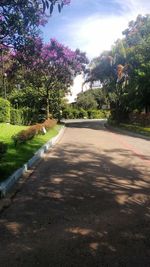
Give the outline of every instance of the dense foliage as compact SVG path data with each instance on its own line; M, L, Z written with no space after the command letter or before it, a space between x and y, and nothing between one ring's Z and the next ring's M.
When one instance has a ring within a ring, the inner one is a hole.
M38 26L46 23L47 19L46 10L49 10L50 16L52 13L55 5L59 5L58 6L59 13L64 5L71 3L69 0L62 0L58 1L54 0L36 0L32 1L28 0L24 0L20 1L16 0L1 0L0 7L0 44L8 46L13 46L17 48L23 45L25 41L27 36L36 36L38 31Z
M10 62L8 67L6 71L7 75L7 81L9 85L10 89L9 98L13 106L19 108L26 107L31 108L37 110L39 114L45 114L45 118L50 116L50 113L54 113L52 105L50 107L51 99L57 98L57 103L59 106L60 99L68 89L69 86L71 85L76 74L84 70L85 66L88 62L86 55L79 50L73 51L56 40L52 38L48 44L44 44L40 38L28 38L26 43L22 50L11 52L9 54ZM20 90L14 88L19 86Z
M108 110L93 109L84 109L80 107L80 109L77 105L76 107L71 105L69 106L68 106L62 110L62 118L67 119L102 119L106 118L105 119L109 117L110 113Z
M2 0L0 7L0 19L1 25L0 32L1 38L0 51L1 55L0 90L0 97L7 98L11 103L12 109L11 122L15 123L34 124L32 123L43 121L51 116L60 119L61 111L66 110L63 106L63 99L75 76L80 72L85 71L85 66L89 63L86 55L78 49L74 51L52 38L49 43L45 44L39 36L38 26L46 23L48 14L52 15L54 7L58 6L58 11L61 12L63 6L69 4L70 0L37 0L33 1L25 0L21 1L13 0ZM93 59L90 64L87 73L87 78L86 82L90 82L92 88L93 81L100 81L101 88L78 94L76 107L82 113L88 110L95 110L110 106L112 118L119 122L124 121L129 119L131 113L144 111L148 113L150 109L150 81L149 77L150 69L150 15L143 16L139 15L135 21L131 21L127 29L123 33L125 38L117 40L110 51L105 51L98 57ZM122 67L122 79L119 78L118 66ZM86 117L86 115L81 114L81 117ZM75 116L80 117L77 113ZM74 114L79 112L74 111Z
M3 158L7 150L7 144L5 144L5 143L0 141L0 163Z
M103 52L99 57L92 60L89 74L87 80L91 82L98 80L100 80L104 91L105 90L108 101L109 100L111 107L113 120L122 121L129 119L129 114L135 110L139 112L144 111L147 113L150 109L150 81L149 77L150 69L150 15L143 16L139 15L135 21L131 21L127 29L123 32L124 36L123 40L118 39L110 51ZM121 64L123 71L123 80L118 80L117 66Z
M84 92L79 93L76 100L76 105L78 108L82 108L86 110L91 109L102 109L104 105L108 107L108 102L104 88L96 88L94 89L90 89Z
M11 118L11 122L19 123L20 113L26 114L30 113L31 118L26 120L25 123L32 123L38 120L42 121L47 117L49 117L50 112L53 113L53 110L50 106L51 99L49 98L54 94L50 93L55 89L56 93L61 89L65 91L67 87L71 82L73 75L83 67L81 62L85 55L78 50L74 52L68 48L59 43L55 40L51 40L49 44L44 44L39 36L40 36L39 26L44 26L48 19L52 14L55 7L57 7L60 13L64 6L70 4L71 0L33 0L35 1L26 0L21 1L15 0L1 0L0 7L0 57L1 61L0 78L0 96L9 99L13 108ZM63 93L58 93L57 98L61 97ZM54 112L58 114L58 108ZM24 115L21 117L25 118Z
M2 98L0 98L0 122L10 122L10 103L9 101Z

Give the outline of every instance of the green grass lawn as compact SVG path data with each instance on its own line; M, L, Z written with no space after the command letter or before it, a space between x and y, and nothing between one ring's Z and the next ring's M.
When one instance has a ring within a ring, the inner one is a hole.
M7 152L3 158L0 163L0 181L4 180L16 170L29 160L40 147L57 134L61 127L60 125L56 125L53 129L51 129L44 135L39 135L35 137L31 140L23 144L21 144L16 147L15 148L14 143L11 137L11 136L17 133L22 130L27 128L27 126L17 126L8 124L0 123L0 141L7 143L8 147Z

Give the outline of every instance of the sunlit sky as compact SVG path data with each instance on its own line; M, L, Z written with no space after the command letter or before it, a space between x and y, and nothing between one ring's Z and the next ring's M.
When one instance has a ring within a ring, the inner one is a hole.
M55 8L53 15L49 18L48 23L43 29L42 27L44 41L47 42L52 38L56 38L58 41L71 48L74 49L78 48L87 53L87 55L90 59L97 56L104 50L109 50L111 46L117 39L122 37L122 31L126 29L130 20L135 20L138 14L144 15L150 13L150 0L72 0L70 5L64 7L60 14Z

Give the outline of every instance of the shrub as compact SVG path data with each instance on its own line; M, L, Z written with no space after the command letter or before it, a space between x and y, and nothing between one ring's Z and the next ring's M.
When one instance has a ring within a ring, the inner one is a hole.
M39 120L39 116L40 116L37 110L29 108L30 107L23 107L21 110L21 116L22 124L25 125L30 125L34 124L38 121L41 121L41 117Z
M7 150L7 144L6 144L2 142L0 142L0 162Z
M91 109L87 110L87 111L81 108L82 109L72 108L67 108L63 110L63 112L62 117L66 119L71 119L82 118L86 118L88 117L90 119L98 119L107 118L109 116L110 112L111 111L103 110Z
M23 143L27 141L32 139L36 134L36 130L32 129L27 129L29 130L23 130L17 134L13 136L12 135L12 139L14 140L15 147L17 144Z
M129 119L131 123L138 124L142 126L150 126L150 113L142 113L134 112L129 115Z
M87 112L89 120L90 119L94 119L96 116L96 114L97 110L88 110Z
M89 110L87 111L88 115L88 118L91 119L100 119L107 118L109 114L109 112L104 110Z
M42 134L43 132L43 126L46 130L50 130L49 129L54 127L56 125L56 121L51 119L47 119L44 123L40 124L33 125L28 128L27 130L23 130L15 135L11 137L14 141L15 147L18 144L25 143L27 141L33 139L35 135Z
M74 117L73 112L72 114L72 109L69 107L65 109L62 111L62 117L66 119L73 119Z
M85 118L86 117L87 119L87 111L85 111L85 110L81 108L79 111L78 118Z
M6 122L4 123L10 122L10 102L8 100L1 98L0 99L0 122Z
M22 111L18 109L11 108L10 111L10 123L14 125L21 125L22 123Z
M74 119L78 118L79 116L79 110L77 109L72 109L72 114Z
M41 123L42 127L44 126L46 130L47 130L54 127L56 124L57 123L56 120L52 119L49 119L45 120L45 121L42 125Z

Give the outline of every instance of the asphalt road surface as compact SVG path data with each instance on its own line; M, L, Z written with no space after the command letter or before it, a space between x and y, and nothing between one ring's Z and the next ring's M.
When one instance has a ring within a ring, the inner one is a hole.
M112 132L104 128L103 121L84 121L72 122L70 121L61 140L46 156L38 165L19 192L14 197L12 203L0 216L0 267L33 267L37 266L46 267L150 267L150 261L150 141L139 138Z

